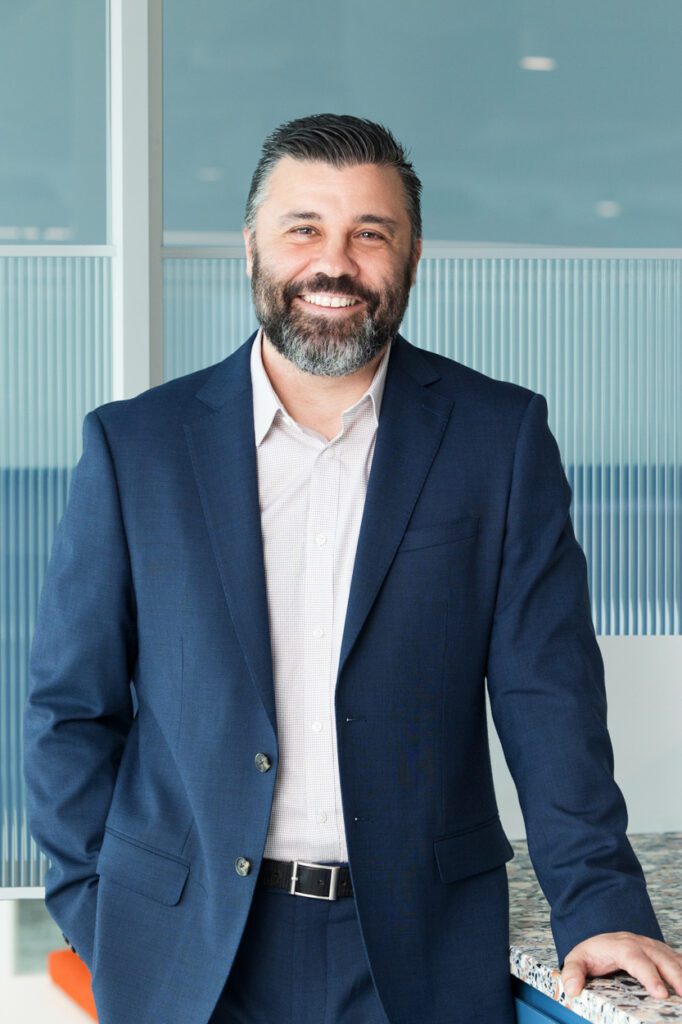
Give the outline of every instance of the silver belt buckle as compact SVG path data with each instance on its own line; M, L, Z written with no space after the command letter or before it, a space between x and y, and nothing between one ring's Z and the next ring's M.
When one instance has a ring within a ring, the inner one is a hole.
M289 890L290 894L319 899L328 900L333 900L337 899L337 894L338 878L340 870L340 865L328 865L311 862L304 862L295 860L293 863L293 872L291 878ZM331 872L329 891L329 895L318 895L300 892L296 890L296 883L298 879L298 865L316 868L322 868Z

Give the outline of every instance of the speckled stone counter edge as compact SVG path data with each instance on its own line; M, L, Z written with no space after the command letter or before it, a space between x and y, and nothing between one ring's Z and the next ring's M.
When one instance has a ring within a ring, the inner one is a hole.
M511 926L510 970L513 975L593 1024L682 1024L682 997L672 996L667 1000L655 1000L633 979L623 974L592 980L577 998L570 1000L565 995L556 963L556 954L549 926L549 909L535 877L524 841L513 842L516 856L509 866ZM682 949L682 833L637 834L629 837L643 867L652 901L666 939L675 949Z

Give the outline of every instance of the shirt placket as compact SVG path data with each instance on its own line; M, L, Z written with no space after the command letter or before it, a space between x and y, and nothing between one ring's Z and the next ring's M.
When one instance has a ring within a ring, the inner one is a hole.
M318 841L323 843L334 823L333 737L332 704L334 698L331 672L333 661L334 567L334 541L337 529L339 501L340 465L332 446L326 445L318 454L311 469L306 534L304 617L304 704L305 766L307 817L311 834L319 837Z

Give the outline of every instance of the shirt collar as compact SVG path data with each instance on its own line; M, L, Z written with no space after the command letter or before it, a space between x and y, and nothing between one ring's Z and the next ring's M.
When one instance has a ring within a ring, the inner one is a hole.
M259 446L270 428L278 410L282 416L290 420L291 418L275 392L262 361L262 327L257 333L251 348L250 365L252 385L255 439L256 446ZM387 348L364 395L342 413L343 417L369 398L373 411L375 426L378 426L381 405L384 389L388 363L393 345L391 343Z

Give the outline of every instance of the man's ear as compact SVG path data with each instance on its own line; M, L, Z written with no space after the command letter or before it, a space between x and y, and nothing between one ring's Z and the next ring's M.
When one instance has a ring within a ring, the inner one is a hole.
M245 227L243 229L243 235L246 253L246 260L247 264L246 271L248 277L251 278L252 274L253 260L253 256L251 242L251 231Z
M416 281L418 264L422 254L423 246L422 240L421 238L416 241L411 259L411 285L414 285Z

